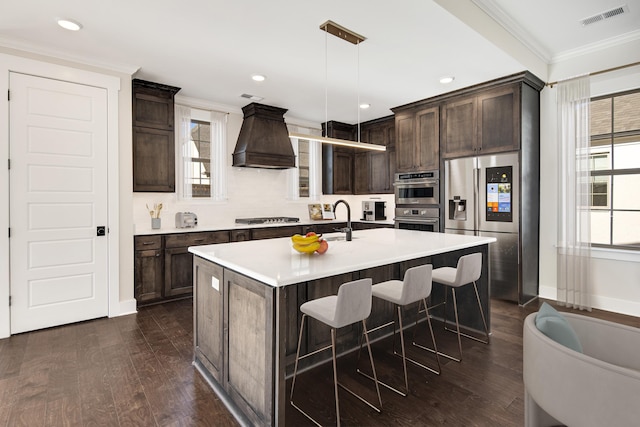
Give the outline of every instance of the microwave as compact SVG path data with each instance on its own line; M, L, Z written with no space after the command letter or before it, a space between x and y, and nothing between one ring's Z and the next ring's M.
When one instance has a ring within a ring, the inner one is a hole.
M439 205L439 195L440 191L439 184L439 171L433 171L404 173L396 173L394 184L395 200L396 205Z

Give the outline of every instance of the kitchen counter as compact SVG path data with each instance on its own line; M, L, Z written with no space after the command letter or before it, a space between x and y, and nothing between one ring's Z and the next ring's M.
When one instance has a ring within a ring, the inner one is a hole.
M336 293L342 283L370 276L374 284L386 280L402 278L407 268L430 263L435 267L454 266L461 255L477 252L483 253L482 275L477 284L482 306L487 314L487 327L491 327L489 309L488 245L496 240L491 238L384 228L354 231L352 242L345 242L341 233L325 234L329 241L329 250L324 254L301 254L292 250L290 238L282 238L191 247L188 251L194 254L194 364L243 425L284 425L288 397L286 391L287 378L292 374L301 315L298 307L304 302ZM473 287L463 287L456 292L461 324L468 329L481 330L482 324ZM301 352L307 354L325 346L330 340L327 327L316 322L307 322L303 334ZM366 324L372 329L391 320L394 315L393 305L376 300ZM338 334L338 353L343 354L358 348L359 327L344 327ZM308 369L331 358L327 352L319 352L300 362L300 370ZM430 304L443 300L444 296L442 285L434 284ZM407 325L417 321L417 303L405 310ZM392 332L387 329L373 333L374 340ZM442 309L430 311L435 318L446 316Z
M239 224L232 221L225 221L212 224L201 223L197 226L192 228L176 228L174 225L175 222L173 217L169 218L163 218L161 229L152 229L150 221L147 225L136 224L134 232L136 236L163 234L186 233L193 232L212 231L235 230L288 226L293 225L309 226L334 223L343 223L347 221L343 220L319 220L301 219L299 222L262 224ZM356 223L375 224L393 226L395 221L391 219L376 221L354 220L351 222ZM198 221L202 221L201 217Z
M342 233L325 234L324 238L329 242L329 250L324 254L303 254L293 250L290 238L283 238L192 247L188 250L195 255L271 286L277 287L369 268L420 258L495 242L494 238L382 228L378 229L354 231L352 242L345 241Z

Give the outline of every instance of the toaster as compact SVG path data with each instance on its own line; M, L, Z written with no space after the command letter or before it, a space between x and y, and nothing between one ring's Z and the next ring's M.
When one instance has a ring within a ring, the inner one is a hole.
M175 228L192 228L197 226L197 215L192 212L179 212L175 214Z

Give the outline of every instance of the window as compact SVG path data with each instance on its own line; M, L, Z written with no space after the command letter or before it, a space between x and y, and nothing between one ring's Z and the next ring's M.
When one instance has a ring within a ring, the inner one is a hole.
M178 126L176 134L177 143L179 195L180 199L197 200L224 200L226 193L225 175L226 127L226 114L203 110L180 105L176 105L176 122Z
M185 187L189 188L192 197L211 197L211 123L192 119L190 123L190 138L189 143L184 145L182 156L185 163L184 176L184 183Z
M293 148L296 155L296 168L289 169L288 176L288 198L294 200L302 199L317 200L321 195L322 166L321 149L321 143L300 138L291 138ZM313 135L315 131L312 129L288 125L289 131L294 132Z
M590 124L591 146L590 156L591 164L591 235L594 246L602 246L640 250L640 90L604 96L592 99Z

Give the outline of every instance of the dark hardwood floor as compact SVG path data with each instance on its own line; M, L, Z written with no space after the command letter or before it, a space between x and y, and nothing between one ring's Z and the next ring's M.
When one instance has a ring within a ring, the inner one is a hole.
M110 319L102 319L17 335L0 341L0 426L229 426L238 425L218 398L192 366L192 300L183 300L140 309L138 314ZM377 414L346 393L341 393L341 412L343 425L381 425L519 426L523 424L522 343L522 323L527 314L537 310L538 303L522 308L510 303L492 300L491 315L493 333L490 346L463 339L463 360L461 364L443 360L443 372L439 377L409 365L411 393L406 399L382 388L383 413ZM325 424L335 424L331 367L324 365L300 376L296 392L297 402ZM386 380L400 382L402 371L400 359L389 355L390 343L383 341L374 345L374 355L379 375ZM353 372L355 356L347 356L339 360L340 379L370 397L374 397L372 383ZM640 318L626 316L594 310L589 315L640 327ZM455 335L436 327L437 343L446 352L455 352ZM287 404L287 426L303 426L312 424ZM432 354L415 353L416 358L432 361ZM363 357L361 367L367 366Z

